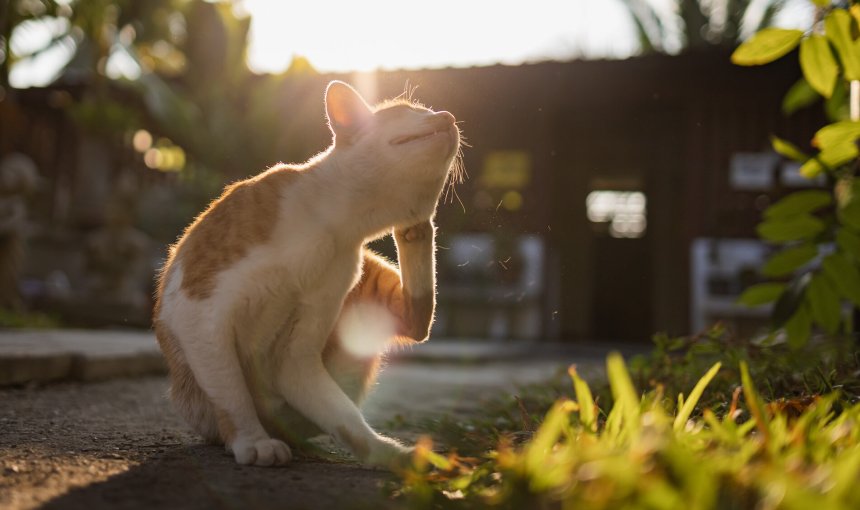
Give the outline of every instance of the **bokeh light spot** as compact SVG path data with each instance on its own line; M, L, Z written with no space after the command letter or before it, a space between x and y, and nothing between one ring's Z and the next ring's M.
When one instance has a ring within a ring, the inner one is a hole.
M372 357L382 352L389 341L396 332L396 322L391 312L378 304L366 302L345 306L337 326L337 331L342 347L352 355L363 358Z

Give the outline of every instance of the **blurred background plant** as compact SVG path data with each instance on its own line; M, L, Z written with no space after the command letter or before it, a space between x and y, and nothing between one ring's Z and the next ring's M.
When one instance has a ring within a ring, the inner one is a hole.
M91 1L20 0L5 2L2 41L4 57L0 66L0 85L9 93L9 71L13 63L37 59L41 54L62 48L74 54L54 81L84 84L84 95L66 107L85 130L118 142L133 142L136 150L144 153L147 166L174 173L187 167L192 171L180 173L185 178L199 178L198 185L209 182L199 173L215 173L217 180L243 178L250 172L288 157L304 155L303 140L284 140L278 127L283 125L282 111L271 103L274 89L287 90L283 83L292 77L315 72L306 60L299 57L291 68L278 75L258 75L250 71L245 60L250 19L237 13L230 2L208 2L201 0L159 0L147 2L95 0ZM23 52L16 52L12 34L18 28L35 23L51 26L52 37ZM210 194L220 183L210 183L207 190Z
M633 16L639 35L640 42L646 51L657 51L675 53L679 51L699 51L719 46L731 49L758 30L772 25L776 17L786 5L786 0L727 0L723 1L705 0L680 0L676 2L657 2L646 0L622 0Z
M822 127L808 143L816 151L811 155L790 142L773 136L773 150L801 164L800 174L811 181L822 179L826 189L815 189L793 192L767 208L757 230L761 239L779 248L761 269L763 274L778 281L757 284L747 289L738 301L752 307L775 302L772 315L773 328L782 330L791 346L804 345L816 327L829 335L855 333L857 312L860 307L860 189L858 147L860 139L860 42L856 39L860 26L860 5L856 2L831 2L827 0L815 0L816 15L810 31L770 28L759 31L732 54L732 61L740 65L763 65L782 57L799 46L799 63L804 75L784 98L784 110L788 114L822 100L830 123Z

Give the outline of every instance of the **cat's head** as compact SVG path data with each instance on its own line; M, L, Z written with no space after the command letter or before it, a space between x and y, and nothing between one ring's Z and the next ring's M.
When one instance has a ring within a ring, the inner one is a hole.
M388 101L376 107L370 107L353 88L343 82L333 81L327 87L325 101L329 125L334 136L334 151L355 166L349 171L360 173L353 176L357 181L395 201L399 198L413 209L409 217L401 221L418 221L432 215L441 192L448 180L459 179L459 167L455 163L460 147L460 136L454 116L445 110L437 112L412 102L404 100Z

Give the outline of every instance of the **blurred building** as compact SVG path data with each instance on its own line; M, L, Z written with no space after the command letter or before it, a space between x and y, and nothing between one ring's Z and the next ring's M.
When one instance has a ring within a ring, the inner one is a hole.
M650 56L621 61L592 61L455 69L304 76L300 89L316 93L297 102L295 91L272 94L271 108L284 114L280 139L301 138L303 156L310 157L330 141L323 120L322 95L326 81L337 77L356 85L370 101L399 95L407 85L419 87L413 96L430 107L454 112L470 147L463 149L469 179L453 189L439 209L439 302L437 336L646 340L655 330L683 334L717 319L728 319L742 329L760 323L765 314L732 305L740 291L758 278L754 267L768 249L752 239L761 210L794 187L811 185L796 176L796 169L770 151L769 135L776 134L805 146L821 119L817 107L803 110L786 119L780 110L783 93L800 77L793 58L756 69L731 66L727 52L711 52L673 57ZM48 104L24 104L41 121L24 135L3 118L0 148L34 154L48 178L52 196L66 197L62 189L86 180L88 186L101 186L73 154L82 148L59 145L45 153L43 140L59 136L50 130L70 130L69 124ZM68 199L53 199L41 207L70 207ZM134 162L122 164L144 173L150 169ZM41 214L46 221L60 221L56 214ZM45 101L63 97L46 91ZM301 119L289 114L302 110Z

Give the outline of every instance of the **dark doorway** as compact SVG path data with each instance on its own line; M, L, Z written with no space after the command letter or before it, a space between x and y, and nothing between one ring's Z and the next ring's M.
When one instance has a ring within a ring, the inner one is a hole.
M652 282L650 253L647 235L647 195L639 189L597 189L590 192L586 199L586 214L591 225L593 251L591 281L591 297L592 309L590 330L593 339L628 340L647 339L651 328L652 313L650 295Z
M649 293L651 288L650 259L650 252L647 241L643 238L635 239L620 239L601 236L594 240L594 249L592 291L592 338L604 340L647 340L652 330L651 321L652 313Z

